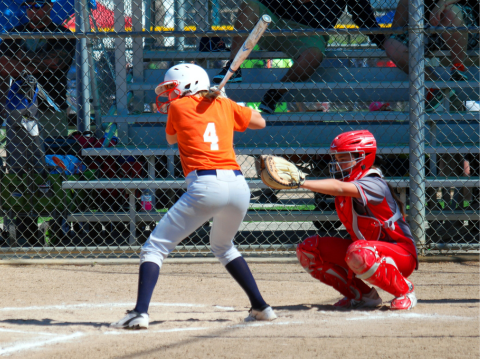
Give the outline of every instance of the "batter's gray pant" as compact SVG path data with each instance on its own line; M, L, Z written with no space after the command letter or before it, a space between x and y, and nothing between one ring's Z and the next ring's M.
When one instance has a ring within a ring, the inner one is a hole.
M161 267L164 260L175 248L180 242L207 221L213 217L213 222L210 235L211 250L224 266L241 255L232 243L248 209L250 198L250 190L243 176L237 175L231 170L217 170L217 175L197 176L196 171L191 172L186 178L187 186L187 191L159 222L144 245L140 255L140 264L147 262L154 262Z

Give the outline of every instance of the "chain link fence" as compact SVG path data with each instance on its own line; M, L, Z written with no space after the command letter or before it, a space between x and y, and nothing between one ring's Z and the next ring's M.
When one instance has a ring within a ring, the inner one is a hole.
M335 135L348 130L367 129L375 135L385 177L407 205L409 223L422 255L479 251L479 157L480 153L479 42L479 0L460 0L446 5L442 0L308 0L201 0L79 0L37 1L1 0L0 85L1 108L0 133L0 254L2 258L134 258L158 221L186 190L177 147L168 145L165 138L166 116L157 112L154 90L170 66L186 61L205 67L213 83L219 82L231 60L260 15L269 14L274 21L252 53L226 86L227 95L234 101L262 111L269 126L262 131L236 133L234 141L239 164L251 188L251 205L235 240L244 255L293 254L296 244L312 234L347 237L347 233L336 215L333 198L306 191L273 191L264 187L258 176L260 154L275 154L291 159L312 178L328 178L328 147ZM178 245L175 256L209 255L209 221Z

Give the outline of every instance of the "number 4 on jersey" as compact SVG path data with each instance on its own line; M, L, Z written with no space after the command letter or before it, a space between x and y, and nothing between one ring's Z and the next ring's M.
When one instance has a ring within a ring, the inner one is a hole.
M219 140L216 133L215 123L208 123L207 127L204 134L204 141L208 143L211 143L210 150L219 150L218 141Z

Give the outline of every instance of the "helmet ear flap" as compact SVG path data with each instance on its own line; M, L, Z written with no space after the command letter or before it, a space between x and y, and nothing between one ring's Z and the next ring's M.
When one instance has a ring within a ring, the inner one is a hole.
M168 96L162 95L167 92L165 91L172 90L178 87L179 83L180 82L173 80L169 80L171 81L165 81L161 83L155 88L155 92L157 96L164 97L164 96L167 97Z
M156 98L156 103L158 113L167 114L169 109L170 103L179 98L180 98L181 94L179 89L175 87L176 88L171 88L164 91L158 94ZM167 97L167 101L160 101L160 97Z

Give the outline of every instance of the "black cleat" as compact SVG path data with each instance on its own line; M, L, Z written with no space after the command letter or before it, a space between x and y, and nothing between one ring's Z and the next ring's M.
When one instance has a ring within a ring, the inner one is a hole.
M215 84L220 84L226 75L229 70L231 62L232 61L228 61L226 65L224 66L220 72L220 73L213 77L212 82ZM240 68L236 71L235 71L228 81L228 83L239 83L243 81L242 76L242 72Z
M275 110L277 104L283 96L278 90L277 90L272 89L267 91L263 98L259 108L261 111L270 114L274 114Z

